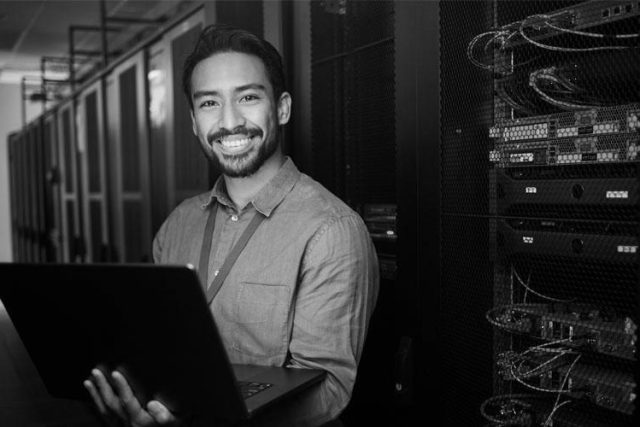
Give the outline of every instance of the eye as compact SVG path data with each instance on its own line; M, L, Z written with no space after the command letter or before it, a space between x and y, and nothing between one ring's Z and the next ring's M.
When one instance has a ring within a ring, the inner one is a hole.
M218 104L216 101L212 100L204 100L204 101L200 103L199 107L202 108L209 108L217 106Z
M260 99L259 96L258 96L254 94L250 94L243 96L240 100L240 102L250 102L255 101Z

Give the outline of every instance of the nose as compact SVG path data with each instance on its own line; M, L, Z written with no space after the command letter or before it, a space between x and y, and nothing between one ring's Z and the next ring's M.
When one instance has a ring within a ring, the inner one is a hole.
M244 125L244 118L239 110L233 102L229 102L225 103L222 109L220 120L220 127L230 130L234 129L239 126Z

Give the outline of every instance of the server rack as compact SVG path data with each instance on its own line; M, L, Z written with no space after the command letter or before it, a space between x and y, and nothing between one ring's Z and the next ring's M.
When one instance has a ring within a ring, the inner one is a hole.
M20 138L20 134L15 132L8 135L8 144L7 148L9 171L9 184L11 211L10 213L11 227L12 250L16 259L21 256L21 240L19 232L18 218L19 194L19 186L17 168L18 155L17 151Z
M34 230L34 237L36 248L36 259L40 261L45 261L47 257L47 238L46 219L47 215L45 203L45 195L46 189L45 176L45 172L44 121L42 119L37 121L37 125L34 131L32 143L33 145L33 162L35 183L34 202L35 207Z
M79 181L76 154L76 127L75 122L76 110L74 101L71 99L61 104L57 111L58 151L59 164L61 211L60 215L62 219L61 238L63 254L62 258L64 262L81 262L85 257L86 251L80 223Z
M110 196L109 201L112 236L112 248L110 256L113 261L136 262L147 262L151 260L151 219L149 167L149 146L147 108L146 78L144 60L144 52L139 52L116 67L106 78L108 137L109 177Z
M82 89L76 100L77 153L80 176L80 196L82 216L83 234L86 244L86 262L104 262L110 259L110 236L107 206L107 168L103 103L104 92L101 79Z
M205 191L209 188L210 174L208 163L200 151L199 144L193 133L188 104L182 99L181 68L183 63L205 22L205 12L200 10L163 35L161 39L147 48L148 68L149 106L150 146L151 170L152 230L156 232L166 217L177 204L184 199Z
M406 363L395 361L408 352L411 342L407 328L398 321L396 296L406 290L405 285L396 281L398 244L397 221L395 110L395 1L370 2L344 1L340 2L310 2L310 51L311 143L310 152L313 158L309 172L316 179L360 213L368 228L378 254L381 278L379 299L371 323L351 403L341 418L348 424L379 422L392 423L407 393L401 386L408 386L412 375ZM375 411L367 410L373 406Z
M14 133L9 136L9 156L10 176L11 208L13 244L12 248L15 255L16 259L24 257L24 244L22 228L22 221L21 212L22 208L21 191L22 180L20 162L21 153L20 146L22 139L22 133Z
M62 237L61 233L62 227L60 188L59 160L57 121L55 108L43 116L43 165L45 192L43 204L45 215L45 241L46 261L51 262L62 262Z
M442 323L446 336L463 338L463 343L443 338L445 377L444 409L454 423L483 425L623 426L636 424L638 290L638 120L640 95L637 77L640 66L637 19L640 7L636 2L598 1L512 2L499 0L487 2L441 2L441 37L442 119L441 123L442 201ZM455 390L465 387L465 400L455 399ZM454 303L469 310L453 310Z
M28 189L29 205L29 209L27 213L28 219L28 228L27 235L30 242L30 259L37 262L42 258L42 218L43 214L40 202L42 193L42 177L40 151L42 132L41 121L37 120L30 125L27 132L26 158L27 162L27 169L30 176Z
M207 190L217 175L202 155L192 130L188 105L182 100L181 67L206 19L214 22L217 10L231 16L242 15L233 3L217 2L193 6L120 58L110 68L76 84L76 90L63 102L25 126L12 143L12 175L16 190L12 191L16 237L16 261L100 262L111 261L143 262L151 260L151 238L173 207L186 198ZM260 2L252 2L249 10L253 12L262 7Z

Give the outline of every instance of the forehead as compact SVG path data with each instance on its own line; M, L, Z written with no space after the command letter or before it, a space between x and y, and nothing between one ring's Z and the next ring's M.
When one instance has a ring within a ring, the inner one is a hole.
M273 93L272 89L265 66L262 60L258 56L237 52L221 52L213 55L201 61L195 67L191 79L192 92L205 90L210 91L228 91L243 86L251 84L258 84L266 87L269 93Z

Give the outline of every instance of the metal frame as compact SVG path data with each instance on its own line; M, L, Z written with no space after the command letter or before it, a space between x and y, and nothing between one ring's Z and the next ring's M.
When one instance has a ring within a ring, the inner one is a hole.
M73 88L76 82L75 69L75 55L94 56L100 56L103 67L109 66L109 58L111 53L108 46L107 32L116 32L122 29L118 27L109 27L108 23L157 25L161 25L164 21L160 19L150 19L123 17L108 17L106 14L106 0L100 0L99 4L100 12L100 26L80 25L71 25L68 29L69 51L69 81ZM75 41L74 34L79 31L92 32L100 32L101 42L101 50L95 51L88 51L75 49Z
M75 25L69 26L68 30L69 52L68 60L69 72L69 82L73 91L77 82L75 72L76 56L102 56L103 66L108 66L108 61L109 53L107 49L106 38L106 31L119 31L121 28L107 27L104 23L104 17L101 16L101 26ZM75 33L80 31L85 32L100 32L102 39L102 50L96 51L79 50L75 48ZM101 7L104 7L104 0L101 0Z

